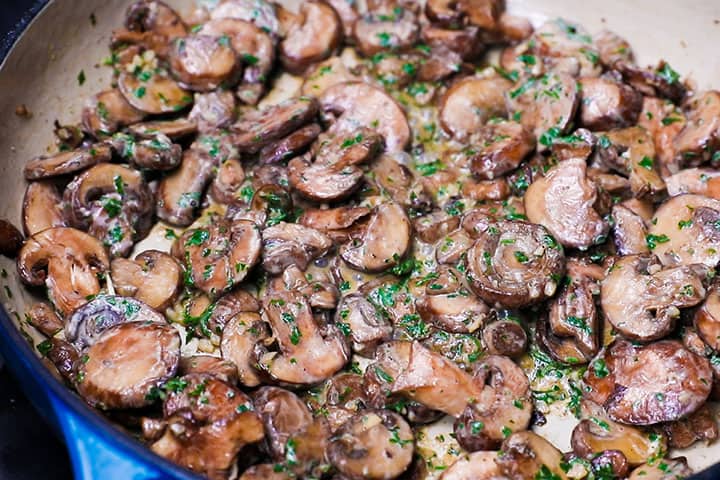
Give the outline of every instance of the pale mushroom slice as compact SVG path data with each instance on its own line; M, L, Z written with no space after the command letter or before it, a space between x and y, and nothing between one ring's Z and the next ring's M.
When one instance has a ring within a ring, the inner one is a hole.
M471 163L470 168L475 177L482 179L491 180L502 176L517 168L524 159L534 151L536 143L535 137L522 125L516 122L508 121L490 122L479 130L478 138L472 137L474 147L463 152Z
M153 387L157 387L174 375L177 370L180 357L180 337L178 331L170 326L157 323L130 322L116 325L104 331L89 348L83 351L83 360L77 365L76 388L85 401L98 408L105 409L118 409L143 407L152 403L148 395Z
M18 274L24 283L34 286L47 285L49 298L61 314L66 315L87 302L88 298L99 293L100 287L98 276L104 274L109 268L109 259L105 249L99 240L79 230L65 227L56 227L39 232L28 239L19 254L17 261Z
M643 106L643 95L610 74L602 77L589 77L578 79L581 86L581 98L579 112L581 125L593 131L628 127L636 123Z
M157 217L173 225L182 226L187 226L192 223L200 206L203 192L212 179L214 162L205 152L196 148L191 148L183 152L183 157L180 167L162 179L159 184L157 194Z
M712 370L708 360L686 349L678 340L662 340L646 345L636 346L626 340L618 339L602 351L584 375L583 397L602 405L612 420L629 425L650 425L662 422L674 421L687 416L699 409L706 401L712 389ZM594 368L598 365L603 368Z
M569 480L568 474L560 467L564 464L562 453L550 442L536 433L529 431L515 432L505 439L496 459L501 472L510 480L524 480L530 478L551 478L559 480Z
M50 181L37 181L29 183L24 195L22 208L23 230L26 236L30 236L43 230L50 228L67 226L67 222L64 216L62 205L62 198L56 186Z
M262 383L262 378L254 366L255 360L254 352L255 344L262 341L270 336L268 327L262 320L259 314L254 312L242 312L232 317L223 329L220 347L223 358L232 362L236 370L236 374L241 384L247 387L256 387Z
M698 310L694 313L693 322L697 332L706 344L715 351L720 351L720 293L716 288L712 288Z
M531 39L535 44L534 50L549 64L556 70L567 72L574 76L589 77L595 77L602 71L599 62L599 55L590 35L581 25L559 18L545 21L535 32Z
M262 255L262 268L269 273L276 275L281 273L291 265L297 266L300 270L305 271L311 261L328 253L333 244L330 238L318 230L298 224L281 222L263 230L262 235L263 248Z
M253 23L263 31L275 37L280 34L280 27L276 13L276 8L274 3L264 0L221 0L216 7L211 10L210 17L212 20L224 18L234 18Z
M467 252L467 273L471 288L480 298L491 305L499 305L511 308L523 307L538 303L554 295L565 270L565 256L562 248L549 231L540 225L518 221L503 221L493 224L477 235L477 240Z
M136 109L147 114L162 114L182 111L192 103L192 95L166 74L162 73L153 74L145 81L128 72L122 71L118 78L118 87L127 102Z
M542 225L549 230L560 243L565 246L585 249L594 244L603 242L609 230L609 226L595 209L598 194L595 184L587 178L587 169L585 159L576 158L563 161L546 172L545 176L537 179L529 186L524 197L526 215L531 222Z
M576 80L568 74L550 72L538 77L531 77L518 83L504 94L508 112L512 118L519 118L519 122L534 133L538 141L538 150L551 146L553 138L561 135L567 131L579 105L579 92Z
M455 83L449 88L440 101L439 106L439 121L444 130L460 140L466 139L469 135L480 130L491 117L508 115L504 97L505 92L512 88L512 83L503 77L494 76L492 77L471 77L465 78Z
M111 264L111 275L114 287L119 294L128 297L133 297L147 304L158 311L162 311L169 307L177 298L180 293L184 272L182 267L178 261L166 253L156 250L146 250L137 255L133 260L122 258L114 258Z
M36 180L74 173L78 172L96 164L110 161L112 154L110 147L104 144L97 144L87 148L82 148L64 152L60 152L50 156L39 156L27 162L24 168L24 175L27 180Z
M347 264L355 269L366 272L381 272L391 268L398 264L406 253L410 245L411 226L407 215L402 207L396 203L390 202L379 205L374 211L371 218L361 236L347 243L340 248L340 255Z
M572 433L571 444L573 451L579 456L591 461L595 456L609 450L615 450L621 452L630 466L640 465L660 455L667 450L667 441L663 435L651 435L631 426L618 423L610 419L601 406L584 399L580 404L581 410L581 420L575 427Z
M347 336L351 343L352 351L365 355L371 355L379 344L389 340L392 335L393 329L389 320L383 316L365 296L358 294L351 294L343 297L336 310L335 323L342 332Z
M334 86L323 92L319 99L322 115L331 125L331 130L337 133L352 134L359 127L371 128L383 136L387 153L404 150L410 141L410 131L407 119L404 111L394 99L381 89L362 82L346 82Z
M675 458L665 458L642 465L633 470L627 480L674 480L686 478L693 475L694 470L687 465L687 459L684 457L679 457Z
M143 120L145 114L134 107L126 101L124 97L117 88L106 90L95 95L88 100L82 110L82 122L83 130L96 138L113 134L121 128Z
M374 9L362 15L355 23L354 36L358 49L364 56L371 56L384 50L400 50L408 48L415 44L418 38L419 31L418 18L412 8L397 6L391 2L383 2Z
M263 311L276 339L278 351L271 351L259 344L256 348L257 362L259 369L277 381L298 385L304 385L317 383L330 377L344 366L348 359L349 353L341 332L333 324L321 328L313 316L308 299L291 290L281 291L269 289L263 301Z
M309 65L326 59L336 50L342 38L342 27L340 19L334 9L325 2L312 0L301 3L297 14L285 10L283 15L279 17L285 36L279 44L279 58L282 65L291 73L299 73L305 70Z
M713 268L720 260L720 231L717 227L720 216L720 201L699 195L685 194L670 198L657 209L650 225L647 237L648 246L652 252L656 254L662 263L667 266L674 265L682 265L703 264Z
M232 47L227 37L217 37L199 33L189 35L173 43L170 53L170 64L173 74L183 88L195 91L205 92L214 90L222 84L232 84L236 81L240 69L236 52Z
M414 452L414 439L413 432L405 419L396 413L388 410L366 410L357 414L345 422L334 434L328 445L328 456L332 464L346 477L353 480L381 480L397 478L407 469L412 460Z
M456 460L441 474L440 480L506 480L507 478L502 473L499 466L496 462L498 457L498 453L494 451L476 451L461 457Z
M684 127L675 138L673 143L680 165L693 166L709 161L714 152L720 148L720 92L714 91L708 91L693 97L687 106L688 113L687 122Z
M259 261L262 248L262 239L257 227L253 222L246 220L231 221L226 219L220 219L208 226L187 230L176 242L185 262L185 267L188 272L186 282L215 298L236 286L245 278L252 267Z
M664 268L653 254L625 255L616 260L610 272L601 287L601 305L606 318L614 328L625 336L634 340L646 342L662 338L670 332L680 316L680 308L688 308L698 304L705 298L706 290L703 284L708 268L702 265L684 265ZM627 291L634 291L632 296L627 295Z
M163 406L163 412L167 425L162 434L150 447L153 452L191 470L212 478L224 478L235 462L238 454L245 446L261 441L264 435L263 425L248 396L236 388L210 375L190 374L165 383L166 397Z
M668 195L673 196L681 195L687 193L701 195L720 200L720 171L709 168L687 168L673 174L665 179Z
M614 205L611 212L613 221L612 230L614 243L619 255L626 255L646 253L649 251L647 243L647 226L643 218L635 213L629 208L622 204Z

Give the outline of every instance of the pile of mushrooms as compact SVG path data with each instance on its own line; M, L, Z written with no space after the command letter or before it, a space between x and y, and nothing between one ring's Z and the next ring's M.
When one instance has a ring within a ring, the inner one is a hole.
M715 277L720 255L720 91L697 91L665 62L648 68L635 64L630 44L609 30L590 35L583 27L559 18L537 25L506 12L500 0L367 1L312 0L291 5L264 0L225 0L182 13L159 1L139 0L128 9L124 26L112 32L112 85L88 99L77 125L57 126L57 152L28 160L21 233L7 222L0 223L0 253L17 257L18 276L30 288L47 290L47 299L28 308L27 324L47 338L36 347L62 380L90 404L138 434L154 452L208 478L272 479L325 478L339 480L411 478L488 479L679 478L692 470L669 450L718 439L718 426L707 401L720 398L720 286ZM578 417L567 453L532 429L559 414ZM500 50L499 64L483 68L489 50Z

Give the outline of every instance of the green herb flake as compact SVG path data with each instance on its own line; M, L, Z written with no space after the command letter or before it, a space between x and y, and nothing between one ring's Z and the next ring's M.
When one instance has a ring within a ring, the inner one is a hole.
M82 70L78 73L77 78L78 83L81 87L85 82L86 80L86 76L84 70Z
M654 163L653 159L647 156L643 156L643 157L638 164L642 167L648 170L653 170Z
M662 243L666 243L670 241L670 239L667 235L663 234L658 235L652 234L648 234L646 237L646 244L650 250L654 250L657 246L657 245Z

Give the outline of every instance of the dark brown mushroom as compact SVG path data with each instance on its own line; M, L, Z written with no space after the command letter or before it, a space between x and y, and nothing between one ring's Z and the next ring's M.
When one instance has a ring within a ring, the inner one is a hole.
M327 165L318 163L309 163L306 159L298 158L289 161L289 177L290 185L304 197L319 202L334 202L346 199L360 187L363 177L362 170L354 166Z
M668 447L682 449L687 448L698 442L703 442L707 444L714 442L718 437L718 425L713 413L707 404L686 418L673 422L665 423L660 426L661 431L668 437Z
M594 360L593 365L605 366L599 369L591 368L586 371L584 379L587 388L583 392L585 397L603 406L612 420L633 425L645 425L678 420L698 410L706 402L712 387L712 372L708 360L687 350L678 340L663 340L642 346L636 346L625 340L615 340Z
M358 353L367 355L372 354L379 344L390 339L393 329L390 323L364 296L357 294L344 296L336 310L335 323L349 338L351 342L352 350Z
M50 181L37 181L29 184L26 190L23 202L22 216L23 220L23 228L25 235L30 236L40 231L50 228L67 226L62 207L62 199L56 186Z
M160 1L139 0L129 6L126 12L125 26L130 32L152 34L163 38L157 41L167 42L178 37L184 37L187 33L187 28L178 13L165 3Z
M528 337L526 332L519 320L513 317L499 319L485 326L482 331L482 338L487 351L492 355L501 355L513 358L519 357L526 351L528 343Z
M362 16L355 22L354 37L359 51L366 56L371 56L384 50L400 50L408 48L415 44L418 38L419 28L417 16L412 8L396 6L395 2L384 2Z
M720 351L720 293L716 288L712 288L708 293L706 298L698 310L694 313L693 322L698 334L709 347L716 351Z
M354 232L361 227L361 222L368 217L371 212L369 208L363 207L339 206L339 207L326 209L306 209L298 220L298 223L315 229L324 233L335 241L343 243L347 241Z
M61 314L66 315L87 302L88 297L98 294L100 290L99 276L103 275L109 268L109 261L107 253L102 244L96 238L81 231L71 228L58 227L44 230L27 239L17 258L17 267L20 278L26 284L35 286L46 285L50 299Z
M24 168L24 175L27 180L35 180L59 176L77 172L99 163L110 161L112 152L108 145L98 144L88 148L83 148L71 151L62 152L49 156L43 156L37 157L27 162Z
M472 138L475 147L464 151L470 162L471 171L477 178L491 180L502 176L518 167L525 157L534 151L536 143L535 138L525 127L518 123L510 121L490 122L479 131L477 137Z
M303 152L318 136L322 130L318 124L313 123L299 129L285 137L273 143L269 144L259 152L259 157L260 163L269 164L280 163L296 156Z
M180 168L171 173L160 181L157 194L157 217L173 225L182 226L187 226L192 223L199 208L203 192L212 178L213 161L208 154L197 148L191 148L184 151Z
M352 480L373 479L392 479L401 475L411 463L414 451L414 439L412 430L405 420L398 414L387 410L365 410L351 418L335 432L328 445L328 456L332 464L345 476Z
M277 464L258 464L252 466L247 469L239 476L238 480L292 480L294 474L283 471L285 470L278 471Z
M262 235L263 248L262 255L262 268L269 273L276 275L282 273L289 265L295 265L302 271L306 270L309 263L313 260L326 254L332 246L332 240L318 230L298 224L281 222L263 230Z
M189 91L185 90L174 80L165 74L150 74L150 78L144 81L135 75L122 71L118 78L118 88L127 102L136 109L142 112L150 114L158 114L178 112L184 109L192 103L192 97Z
M322 414L327 420L331 431L335 432L357 413L363 410L368 402L364 390L364 381L363 376L353 373L339 373L328 380L323 386L322 390L316 395L312 395L310 399L310 408L316 413Z
M174 375L177 370L180 356L180 337L178 331L166 324L137 322L129 322L115 325L100 333L91 346L83 351L83 360L77 366L76 384L78 391L88 403L99 408L108 409L136 408L148 405L152 402L148 395L153 387L157 387Z
M431 203L431 198L425 191L425 186L416 179L409 167L411 161L405 152L396 152L392 154L382 154L372 164L372 180L376 183L379 190L404 207L411 208L419 212L428 211Z
M666 98L677 104L681 103L687 93L687 88L680 80L679 74L672 69L665 61L660 61L656 68L641 68L632 63L624 61L615 62L614 68L620 72L624 80L642 93L647 96L654 96Z
M581 86L580 119L582 126L591 130L609 130L615 128L624 128L636 123L643 104L643 98L641 94L630 86L626 85L613 76L608 75L601 77L580 78L579 82Z
M456 28L461 25L468 23L475 25L484 30L491 31L496 29L498 20L501 13L504 8L503 2L496 0L462 0L458 2L454 2L446 0L429 0L425 6L425 13L430 20L443 26L449 28Z
M690 100L687 106L687 122L684 127L674 139L673 144L679 164L686 166L694 166L710 160L713 152L720 149L720 113L720 92L714 91L709 91L697 95Z
M504 116L508 113L503 94L512 87L511 82L499 76L491 77L468 77L453 84L447 91L440 101L439 106L439 121L444 130L458 139L465 139L471 134L479 131L489 118L496 116Z
M0 218L0 254L10 258L14 258L23 245L23 235L13 224L6 220Z
M472 289L481 298L492 305L498 304L510 308L516 308L535 304L554 295L564 272L564 252L552 235L543 226L519 221L502 221L494 224L482 232L478 233L477 239L467 253L468 278Z
M609 68L614 66L618 61L622 61L626 63L633 63L634 59L632 50L630 44L623 38L611 31L607 30L603 30L593 35L593 42L597 48L600 62L605 66Z
M546 172L544 177L536 179L527 189L524 199L526 214L530 221L542 225L549 230L558 241L564 246L584 249L594 244L603 242L609 230L609 226L595 209L595 203L597 199L597 189L594 183L586 177L586 160L579 158L563 161Z
M444 56L455 61L455 56L459 56L459 60L474 60L485 51L485 46L480 37L480 30L475 26L467 26L461 29L447 29L430 24L422 25L421 37L430 47L435 49L439 53L444 52ZM457 64L455 70L457 72Z
M551 478L561 480L568 480L569 478L566 473L561 467L564 463L562 453L550 442L536 433L528 431L514 433L505 439L495 461L503 475L510 480L523 480L531 478Z
M73 345L57 337L52 337L43 344L39 344L38 348L42 345L47 349L44 355L52 364L65 382L69 385L73 385L77 378L75 367L78 363L80 359L80 355Z
M210 331L220 335L227 324L238 314L246 312L259 313L261 309L261 305L258 299L251 293L241 288L232 290L221 297L214 304L210 315L207 322L207 326Z
M413 220L414 233L424 242L429 243L435 243L440 239L445 237L458 228L460 224L460 220L458 216L451 215L442 210L436 210L426 215L418 217Z
M222 381L232 385L236 384L238 380L237 371L235 364L229 361L210 355L193 355L180 358L179 367L179 375L201 374L215 377Z
M292 73L299 73L306 69L310 64L324 60L330 56L337 47L342 38L342 27L340 19L334 9L326 3L314 0L300 3L299 11L295 14L287 11L281 17L281 25L285 32L285 36L279 45L279 58L283 66Z
M440 476L440 480L501 480L505 478L501 473L500 468L496 462L498 456L497 452L489 451L477 451L461 457L454 461Z
M143 120L145 114L128 103L118 89L114 88L100 92L89 99L83 108L82 115L82 123L84 131L97 138L104 136L111 135L123 127Z
M58 333L64 326L63 321L51 306L43 302L32 304L26 315L27 322L46 336L51 337Z
M119 258L114 259L111 264L111 275L115 289L121 296L134 297L157 310L162 311L170 306L176 299L180 292L183 279L183 268L174 258L166 253L156 250L147 250L137 255L134 260Z

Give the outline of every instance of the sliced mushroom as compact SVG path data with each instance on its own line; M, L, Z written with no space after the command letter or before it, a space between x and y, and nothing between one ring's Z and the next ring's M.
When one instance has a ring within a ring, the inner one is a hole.
M213 305L212 311L207 322L207 326L210 331L216 334L221 334L228 323L236 316L243 312L260 313L261 307L259 300L253 295L247 291L240 288L241 289L235 289L225 294L216 301Z
M221 218L206 228L189 229L177 241L185 260L189 278L193 286L213 296L217 296L239 284L247 275L249 271L259 260L262 247L260 232L253 222L246 220L231 221Z
M27 180L36 180L78 172L96 164L110 161L111 157L111 150L108 145L98 144L88 148L83 148L71 151L61 152L48 157L44 156L37 157L27 162L24 168L24 175Z
M464 258L469 248L473 246L474 240L463 228L459 228L437 241L435 251L435 257L439 264L450 265L456 264Z
M181 357L179 365L179 374L183 376L193 374L202 374L212 376L232 385L237 383L237 370L235 364L229 361L210 355L191 355L193 356Z
M511 480L524 480L530 478L551 478L561 480L568 480L568 475L560 466L564 464L562 454L551 442L531 431L515 432L505 439L495 461L504 475Z
M232 84L236 79L239 66L237 56L227 37L217 37L198 33L190 35L173 43L170 53L170 64L173 73L183 87L194 91L207 92L215 89L225 82Z
M322 414L327 420L331 431L335 432L356 414L365 408L367 401L364 390L364 380L362 376L354 373L341 373L334 376L325 383L322 390L317 396L313 395L310 401L310 406L314 412Z
M66 207L66 217L72 226L86 230L107 245L112 256L124 256L129 254L135 241L139 241L147 235L152 225L154 209L152 192L139 171L115 164L104 163L94 166L75 178L66 188L63 196Z
M473 246L468 250L467 257L468 277L472 289L480 298L492 305L497 304L510 308L516 308L535 304L554 295L564 272L564 254L562 249L550 233L540 225L517 221L503 221L495 224L479 234Z
M591 130L609 130L615 128L624 128L636 123L643 105L643 96L636 90L611 76L583 78L579 80L581 87L580 118L581 125Z
M328 446L328 455L331 462L342 474L352 480L373 479L391 479L400 476L408 467L412 461L414 450L414 439L412 430L405 420L398 414L387 410L366 410L355 415L336 431Z
M475 26L467 26L461 29L447 29L429 24L427 25L422 25L421 37L429 46L449 60L457 60L458 55L460 60L468 61L477 59L485 50L485 46L480 37L480 30ZM457 62L454 67L454 72L457 71ZM432 55L433 51L431 49L431 60L434 55Z
M319 97L328 89L338 84L360 80L360 77L352 72L339 56L333 56L309 69L302 87L302 94ZM337 0L344 3L347 0Z
M248 468L239 476L239 480L292 480L294 474L283 471L278 471L278 464L260 464L254 465Z
M151 448L153 452L191 470L205 475L211 478L224 478L235 462L238 454L246 445L258 442L263 439L263 425L248 396L239 390L212 376L199 374L190 374L175 380L170 388L166 383L167 397L163 405L164 415L168 424L161 438L151 444Z
M296 158L289 163L289 177L290 185L304 197L319 202L334 202L343 200L354 193L360 187L363 177L362 170L352 165L347 166L327 165L316 163L310 164L306 159Z
M455 28L466 23L470 23L479 27L484 30L491 31L495 30L501 13L504 7L503 2L496 0L462 0L458 2L454 2L446 0L429 0L425 6L425 13L432 22L436 23L448 28Z
M681 103L687 93L687 88L680 80L680 76L664 61L660 61L655 69L650 68L644 69L637 66L631 63L621 61L615 63L614 67L622 74L624 80L642 93L647 96L654 96L666 98L677 104Z
M44 355L52 364L63 379L71 386L77 379L75 371L75 367L78 363L80 359L80 355L73 345L57 337L52 337L43 345L48 349ZM44 344L38 344L38 348Z
M711 348L716 351L720 351L720 292L714 287L708 294L706 298L698 310L694 313L693 322L697 332L705 343Z
M459 227L460 221L459 217L449 214L442 210L437 210L426 215L418 217L413 221L414 231L423 242L430 243L435 243L442 238L446 236Z
M315 229L324 233L335 241L346 242L357 228L361 228L360 224L372 211L366 207L360 207L342 206L340 207L325 209L306 209L298 220L298 223Z
M702 195L719 200L720 200L720 174L716 169L705 168L688 168L680 171L666 178L665 179L668 195L675 196L687 193Z
M213 91L206 93L196 93L193 107L188 116L189 120L197 123L197 130L203 133L210 133L214 130L228 127L234 122L236 111L235 98L231 91Z
M373 353L378 345L390 339L392 334L392 325L364 296L357 294L344 296L336 310L335 323L351 340L352 350L360 354L369 355Z
M396 6L392 1L377 6L373 11L365 13L355 22L354 35L358 49L364 56L371 56L384 50L400 50L410 47L417 42L419 31L417 17L411 8Z
M694 472L687 464L687 460L683 457L676 457L678 458L657 460L652 463L642 465L633 470L627 480L673 480L685 478L691 476Z
M99 408L108 409L137 408L148 405L152 402L148 397L151 389L160 385L176 373L180 356L180 338L178 332L172 326L155 323L128 322L116 325L102 332L91 346L84 351L83 360L77 366L77 374L76 383L78 391L88 403Z
M530 221L545 226L563 246L585 249L594 244L603 242L609 230L609 226L594 208L597 197L597 190L595 184L587 178L585 160L578 158L563 161L548 171L545 176L536 180L528 187L524 199L526 214Z
M101 243L95 238L81 231L71 228L58 227L44 230L27 239L17 258L17 269L21 280L28 285L39 286L45 284L49 289L48 295L60 313L66 315L85 303L88 297L99 293L100 285L98 277L104 274L109 268L109 261L107 253Z
M239 195L239 192L246 178L244 169L241 162L236 158L229 158L220 163L209 190L210 195L216 202L229 204L235 201Z
M271 164L283 162L303 152L318 136L322 130L318 124L313 123L299 129L285 137L264 147L259 154L259 159L262 164Z
M500 319L489 324L483 328L482 337L485 346L488 352L492 355L501 355L513 358L519 357L526 351L528 343L528 339L526 331L516 318Z
M62 199L55 185L50 181L39 181L28 184L23 201L22 215L23 219L23 228L25 235L30 236L47 228L62 227L67 225L63 212L62 203Z
M706 267L700 265L663 268L654 255L642 254L618 258L601 287L601 303L606 319L620 332L628 338L645 342L661 338L671 331L680 315L680 308L687 308L699 304L705 297L706 292L703 282L706 272ZM632 291L634 295L628 296L627 291Z
M280 34L280 28L274 4L265 0L221 0L215 8L211 11L210 15L211 19L234 18L250 22L254 24L264 31L274 36Z
M14 258L23 245L23 235L13 224L0 218L0 254L10 258Z
M130 31L141 32L153 32L171 39L185 36L187 32L186 27L181 18L173 9L163 2L157 1L140 0L133 3L127 10L126 15L125 25Z
M544 134L551 133L559 136L567 130L579 104L579 93L576 80L570 75L563 73L547 73L540 77L531 77L518 84L512 89L506 92L506 101L508 113L514 118L518 117L521 124L533 131L539 143L539 149L548 146L552 141Z
M491 180L501 176L517 168L526 156L534 151L536 143L534 136L524 127L518 123L509 121L491 122L479 131L478 147L465 152L470 162L471 171L477 178Z
M687 265L701 263L713 268L720 260L720 233L718 221L720 213L720 201L698 195L687 194L673 197L668 200L657 209L650 226L647 238L649 247L658 257L664 265Z
M441 277L426 284L425 295L416 300L416 308L423 320L445 331L455 333L472 333L479 329L485 322L491 309L467 289L459 272L449 269L441 269Z
M60 331L64 326L62 320L51 306L42 302L32 304L26 315L26 319L28 323L37 329L46 336L52 337Z
M446 132L461 140L466 138L471 134L479 131L489 118L496 116L504 116L508 113L503 94L512 87L511 82L499 76L485 78L469 77L461 80L453 84L447 91L440 101L439 106L439 118L441 125Z
M311 64L330 57L342 38L342 27L340 19L334 9L329 5L323 2L311 0L301 4L297 14L286 12L281 21L286 37L279 43L279 57L282 64L287 70L293 73L300 73Z
M455 421L454 432L460 445L469 451L488 450L497 447L509 433L526 430L530 423L533 407L530 395L530 387L528 379L522 369L507 357L490 355L480 362L473 373L474 380L484 387L479 396L474 398Z
M163 311L175 301L180 292L183 279L183 270L181 265L172 257L166 253L156 250L147 250L137 255L133 261L118 257L111 262L111 275L115 289L121 295L128 297L134 297L159 311Z
M125 99L119 90L115 88L100 92L88 100L82 111L82 123L84 131L97 138L115 133L122 127L142 121L144 117L144 113L135 108L129 103Z
M171 120L154 120L132 124L126 129L129 133L143 139L151 140L156 139L160 139L164 140L164 136L173 141L185 138L197 132L198 130L198 124L192 117L189 118L179 118ZM166 145L172 143L165 141ZM156 144L154 148L159 148Z
M607 67L613 67L618 61L622 61L626 63L633 63L633 53L630 44L623 38L611 31L607 30L603 30L593 35L593 42L597 48L600 62Z
M251 111L242 116L231 128L234 143L240 151L246 151L250 153L256 153L266 146L279 140L306 124L312 121L318 110L318 103L313 97L299 97L286 100L276 105L257 111Z
M182 226L187 226L191 224L200 205L200 201L204 190L212 178L213 161L205 152L194 147L184 151L180 168L171 173L160 181L157 194L157 217L173 225Z
M714 91L709 91L694 97L687 106L688 111L687 122L684 127L675 138L673 143L680 165L693 166L710 160L713 152L720 149L720 92Z
M461 457L454 461L440 476L440 480L503 480L504 478L496 461L498 457L497 452L491 451L477 451Z
M584 379L587 387L584 391L585 397L603 406L612 420L633 425L646 425L677 420L687 416L699 409L709 396L712 386L712 371L708 361L686 349L678 340L662 340L643 346L636 346L625 340L615 340L594 362L602 361L605 367L597 370L593 368L587 370Z
M718 425L713 413L707 404L686 418L673 422L662 424L661 431L667 436L669 447L682 449L687 448L698 442L703 442L707 444L714 442L718 437Z
M220 346L223 358L232 362L236 369L236 375L245 387L255 387L261 384L261 378L254 366L254 350L255 344L269 337L269 332L267 326L261 319L259 314L252 312L242 312L232 317L222 330L222 338Z
M384 271L396 265L406 253L410 245L411 225L403 208L395 202L389 202L381 205L376 208L364 231L360 237L340 247L340 255L347 264L357 270L368 272L379 272Z
M598 64L599 55L590 35L581 25L569 22L560 18L547 21L537 29L532 38L535 42L534 50L543 58L545 63L549 63L554 69L583 77L594 77L600 73L601 68Z
M263 239L262 264L263 269L269 273L276 275L282 273L289 265L295 265L304 272L311 261L326 254L332 246L332 241L324 234L314 229L298 224L281 222L276 225L266 228L262 234Z
M405 113L395 100L382 90L363 82L346 82L327 89L319 98L322 115L332 124L331 129L338 134L352 134L360 127L371 128L383 136L387 152L404 150L410 140L410 131Z
M132 74L122 71L118 78L118 87L127 102L137 110L150 114L158 114L178 112L184 109L192 103L192 95L175 81L166 75L162 74L152 74L148 80L144 81Z
M408 166L411 160L406 152L396 152L392 154L383 154L372 164L373 180L381 191L389 196L394 201L407 208L412 208L417 211L427 211L432 202L423 185L417 181Z
M631 209L621 204L612 207L612 214L613 224L612 229L614 242L617 249L618 254L623 255L640 254L648 252L647 237L647 228L644 219L636 214Z
M78 308L67 318L65 326L65 338L80 350L93 345L104 331L118 324L131 322L167 324L164 317L144 303L135 299L111 295L99 295Z
M646 462L666 451L667 444L663 436L649 435L636 428L626 425L622 425L611 420L600 406L584 399L581 403L581 412L582 420L575 427L572 433L571 443L573 451L582 458L590 460L605 451L612 450L621 452L630 466L635 466Z

